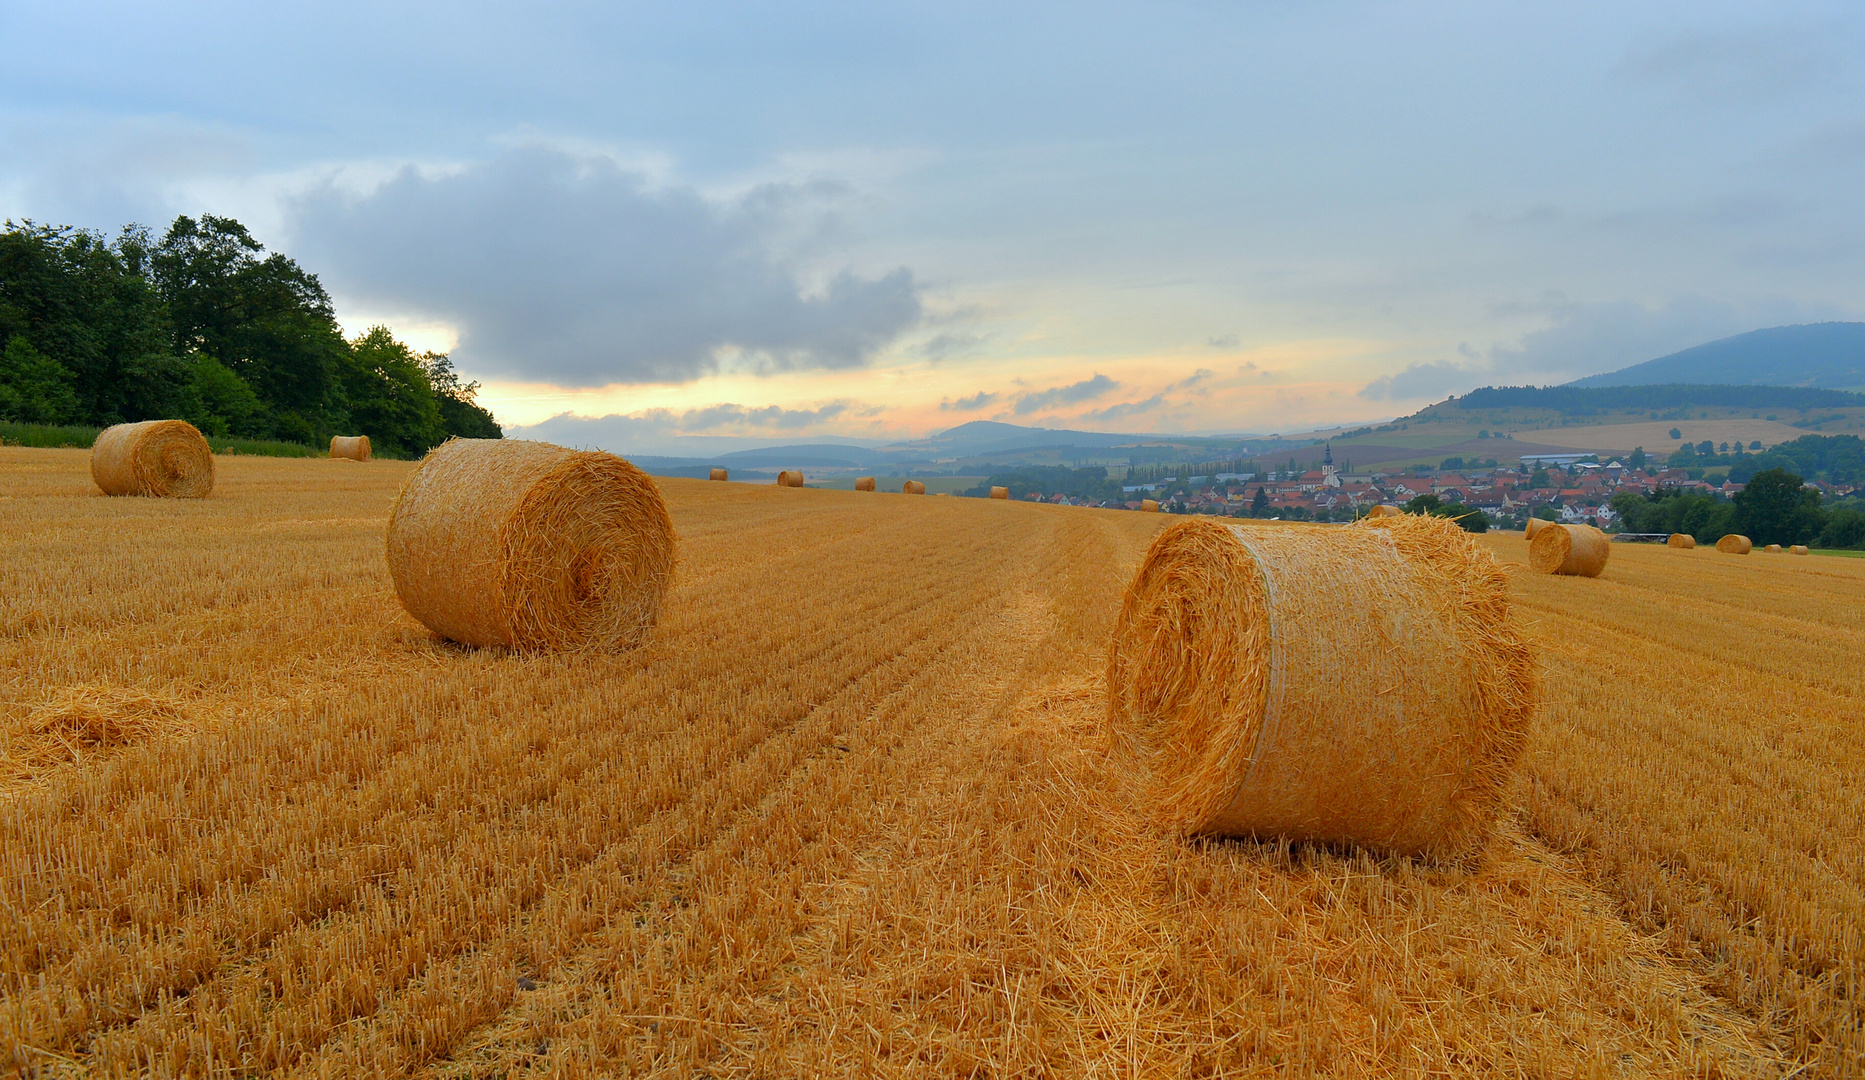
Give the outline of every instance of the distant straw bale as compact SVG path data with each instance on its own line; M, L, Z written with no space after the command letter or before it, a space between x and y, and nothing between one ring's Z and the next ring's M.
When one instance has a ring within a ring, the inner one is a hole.
M1682 533L1672 533L1667 540L1667 547L1682 549L1694 549L1696 541L1693 535Z
M857 478L855 482L855 491L872 492L876 490L876 478L871 476Z
M728 468L709 468L709 480L714 481L727 481L729 478Z
M1540 518L1530 517L1525 526L1524 537L1532 541L1536 535L1544 529L1557 523Z
M924 495L926 491L925 483L915 480L908 480L904 482L902 490L904 494L919 495Z
M1195 519L1168 527L1155 539L1130 585L1109 645L1109 723L1151 764L1149 804L1167 825L1194 834L1353 843L1388 851L1454 858L1481 847L1492 833L1498 807L1524 746L1537 690L1532 652L1510 616L1508 574L1452 521L1409 514L1338 528L1263 528Z
M371 460L372 454L370 439L366 436L331 436L329 454L329 458L366 462Z
M779 475L776 482L776 486L801 488L805 486L805 479L802 471L782 470Z
M1746 536L1731 533L1724 536L1716 542L1716 548L1719 552L1733 554L1747 555L1751 552L1753 546L1751 540Z
M1396 517L1404 515L1404 511L1399 506L1388 504L1380 504L1370 507L1365 517L1373 518Z
M1140 502L1140 508L1142 512L1157 512L1161 506L1158 501L1151 499L1142 499Z
M610 649L638 645L657 619L674 570L676 535L655 482L627 461L613 455L518 440L453 439L431 452L406 482L394 506L388 527L387 558L398 595L407 611L437 634L463 644L531 650Z
M1597 577L1603 570L1610 556L1611 541L1603 532L1589 525L1552 523L1538 532L1529 545L1529 563L1536 572L1566 576Z
M1783 549L1781 545L1777 544L1768 544L1763 549L1765 553L1771 553L1776 554L1783 553Z
M106 495L196 498L207 496L213 490L215 475L214 457L206 440L194 426L181 420L161 420L114 425L98 435L92 447L91 470L94 481Z
M1789 554L1800 555L1809 555L1809 548L1805 545L1792 545L1788 548Z
M993 499L1006 500L1010 497L1007 486L992 486L990 489L989 497Z

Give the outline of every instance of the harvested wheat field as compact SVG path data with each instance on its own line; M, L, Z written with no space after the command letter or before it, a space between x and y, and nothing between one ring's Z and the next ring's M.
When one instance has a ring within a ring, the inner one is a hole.
M1273 841L1177 839L1131 808L1141 778L1105 729L1107 642L1127 583L1166 515L660 479L681 559L658 620L637 651L523 655L448 645L401 611L384 558L384 528L410 463L222 458L208 499L111 499L96 492L83 451L0 449L0 738L0 1067L31 1075L556 1076L1849 1076L1865 1070L1859 951L1865 920L1865 840L1858 825L1865 738L1865 560L1737 558L1630 546L1597 579L1531 574L1520 536L1482 541L1511 565L1515 612L1543 661L1541 705L1488 855L1453 865Z

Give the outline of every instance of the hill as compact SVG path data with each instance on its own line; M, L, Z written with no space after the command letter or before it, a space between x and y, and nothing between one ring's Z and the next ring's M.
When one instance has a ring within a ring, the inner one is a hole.
M1765 328L1717 340L1615 371L1575 380L1567 386L1586 387L1670 384L1764 385L1865 390L1865 322L1830 322Z

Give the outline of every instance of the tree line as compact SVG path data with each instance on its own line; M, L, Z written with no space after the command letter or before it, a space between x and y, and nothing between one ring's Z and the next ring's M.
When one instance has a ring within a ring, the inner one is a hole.
M1819 490L1806 486L1802 476L1778 467L1754 473L1742 490L1727 498L1666 487L1645 495L1629 492L1617 493L1609 503L1629 532L1690 534L1702 543L1712 543L1731 532L1747 536L1756 544L1811 544L1834 549L1865 548L1865 511L1852 498L1827 507Z
M270 439L320 446L333 434L364 434L389 453L416 454L452 436L498 438L501 428L475 398L478 384L462 382L446 354L414 351L381 325L347 339L335 319L330 298L316 277L282 254L268 251L238 220L208 215L176 218L159 240L138 225L126 228L112 241L94 231L8 220L0 231L0 420L40 424L102 426L145 419L184 418L209 435Z
M1865 394L1829 389L1752 385L1665 384L1600 387L1548 386L1482 387L1452 400L1457 408L1468 410L1505 409L1513 407L1556 410L1574 416L1586 416L1613 410L1662 410L1693 406L1750 409L1813 409L1865 407Z

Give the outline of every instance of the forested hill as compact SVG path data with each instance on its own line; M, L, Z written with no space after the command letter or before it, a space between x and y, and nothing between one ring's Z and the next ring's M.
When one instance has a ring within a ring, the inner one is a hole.
M453 436L500 437L500 427L474 399L477 383L462 384L445 354L415 353L381 326L347 340L335 320L330 299L316 277L282 254L270 253L233 218L182 216L157 240L144 229L129 227L111 242L91 231L7 221L0 242L0 419L32 423L101 425L155 418L185 418L210 435L275 439L321 446L333 434L365 434L382 450L414 454Z
M1713 341L1615 371L1575 380L1569 386L1594 387L1685 383L1731 385L1763 384L1818 388L1865 389L1865 322L1829 322L1765 328Z
M1611 410L1664 410L1702 406L1742 409L1824 409L1865 407L1865 394L1837 390L1779 386L1678 384L1599 387L1569 385L1544 387L1524 386L1482 387L1450 402L1464 410L1522 408L1555 410L1571 416L1585 416Z

